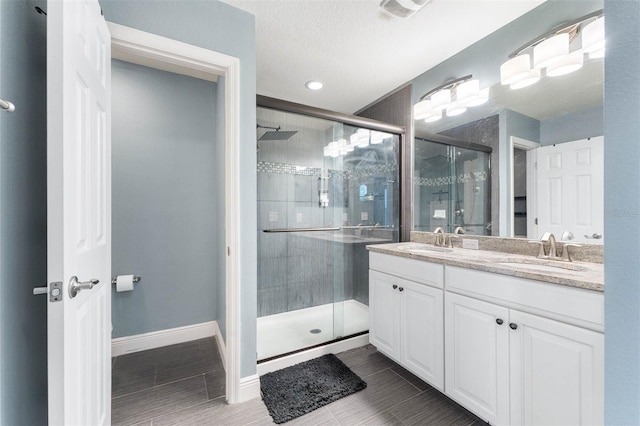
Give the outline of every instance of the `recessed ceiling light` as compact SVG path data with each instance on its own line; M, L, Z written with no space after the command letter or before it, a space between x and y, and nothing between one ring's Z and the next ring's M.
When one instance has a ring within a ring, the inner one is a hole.
M305 85L308 89L313 90L319 90L323 87L323 83L319 81L313 80L306 82Z

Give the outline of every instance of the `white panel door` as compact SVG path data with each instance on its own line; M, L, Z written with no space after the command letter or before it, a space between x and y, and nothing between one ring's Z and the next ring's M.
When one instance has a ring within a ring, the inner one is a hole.
M399 299L400 295L398 282L402 279L372 270L370 270L369 277L369 286L370 296L369 300L370 322L370 343L383 353L399 362L401 361L400 350Z
M47 155L48 277L50 296L56 284L60 286L57 302L49 296L48 309L48 371L49 423L55 425L110 425L111 364L110 359L111 312L111 231L110 70L110 36L97 0L60 1L49 0L47 10L47 106L48 136ZM84 287L73 297L72 285L73 277L77 277Z
M538 148L537 163L538 229L540 233L551 232L559 239L564 231L572 232L576 241L603 243L604 206L603 201L603 187L604 173L603 148L604 140L601 136L588 139Z
M500 425L509 423L509 312L507 308L445 291L445 394L491 424Z
M510 313L510 321L518 327L510 332L511 388L511 425L597 425L604 424L604 334L513 310Z
M443 290L416 283L410 281L402 280L399 284L399 289L401 293L400 304L401 363L415 374L439 390L444 391L444 357Z

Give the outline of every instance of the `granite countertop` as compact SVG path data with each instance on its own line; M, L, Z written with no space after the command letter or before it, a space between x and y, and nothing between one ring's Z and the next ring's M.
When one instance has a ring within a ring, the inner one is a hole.
M370 245L365 246L370 251L437 263L512 276L601 292L604 291L604 267L602 263L579 262L568 262L556 260L540 259L533 256L483 250L474 250L459 248L440 248L433 245L413 242Z

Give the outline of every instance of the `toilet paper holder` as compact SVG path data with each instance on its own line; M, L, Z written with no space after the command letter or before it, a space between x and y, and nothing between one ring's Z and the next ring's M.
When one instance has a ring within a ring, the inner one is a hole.
M134 275L133 280L134 283L136 283L140 281L141 279L141 277L136 275ZM116 277L112 277L111 283L113 284L111 285L116 285L117 283L117 275Z

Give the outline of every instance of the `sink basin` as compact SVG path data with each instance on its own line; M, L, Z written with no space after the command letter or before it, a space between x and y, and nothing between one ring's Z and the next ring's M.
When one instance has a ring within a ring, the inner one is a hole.
M451 248L437 247L426 247L428 248L414 249L406 250L411 253L415 253L419 254L424 253L422 254L427 254L435 252L451 252L452 250Z
M438 247L425 244L412 244L397 248L406 252L418 254L429 254L435 252L449 252L454 251L450 248L442 247Z
M549 260L535 259L506 259L498 261L494 262L495 263L504 265L517 266L532 270L552 272L557 272L561 270L582 271L587 270L583 267L572 263Z

